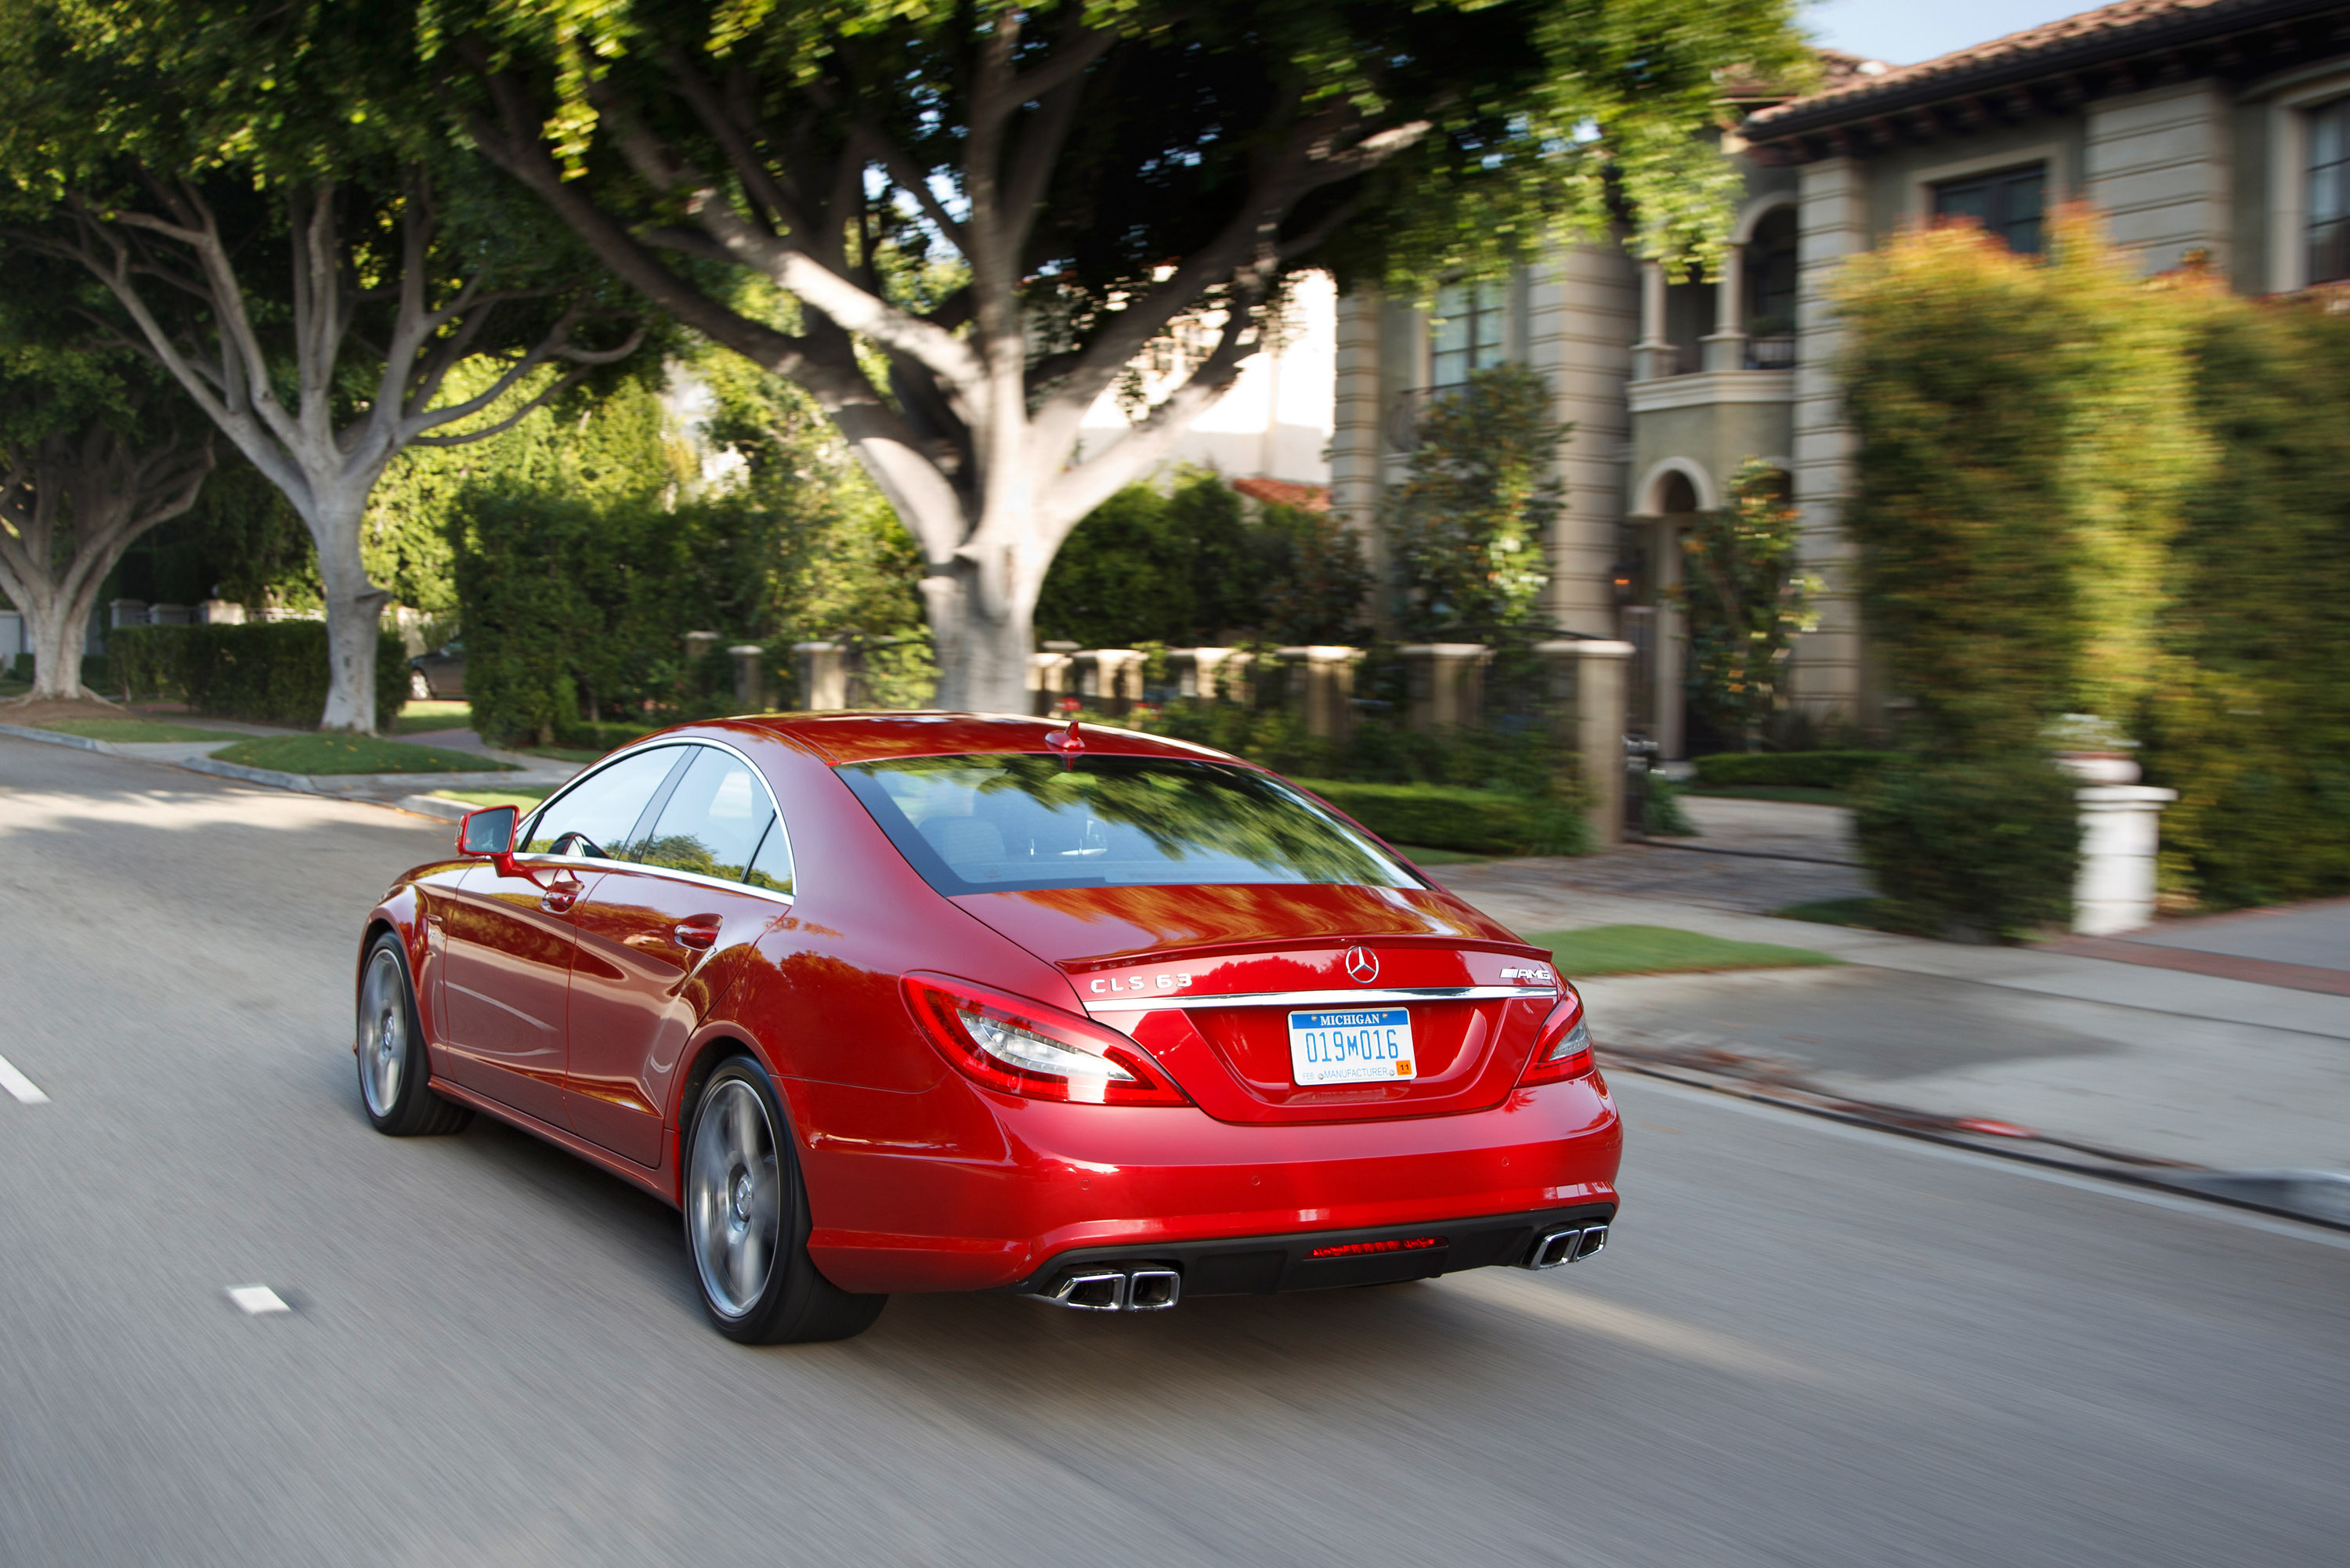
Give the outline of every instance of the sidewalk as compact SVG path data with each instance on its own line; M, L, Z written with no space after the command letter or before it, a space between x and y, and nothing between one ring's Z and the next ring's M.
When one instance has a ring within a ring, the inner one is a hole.
M1970 947L1773 918L1761 911L1814 898L1865 895L1857 869L1721 853L1637 846L1593 858L1504 861L1444 867L1446 885L1524 934L1614 923L1649 924L1829 952L1845 967L1716 974L1601 978L1581 983L1603 1057L1793 1097L1866 1104L1888 1121L1914 1112L1919 1127L1998 1127L2038 1138L1960 1131L1993 1145L2124 1167L2177 1164L2227 1171L2350 1170L2350 993L2050 949ZM2350 901L2163 928L2130 939L2140 958L2222 952L2245 962L2284 962L2254 955L2292 953L2300 969L2350 981L2350 945L2334 935L2350 925Z

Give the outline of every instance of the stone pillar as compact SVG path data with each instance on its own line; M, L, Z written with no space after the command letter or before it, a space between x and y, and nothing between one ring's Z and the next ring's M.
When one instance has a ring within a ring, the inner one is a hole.
M1853 433L1844 418L1844 389L1836 362L1848 333L1839 315L1833 291L1846 261L1872 244L1866 182L1856 160L1835 156L1802 165L1798 210L1799 246L1798 341L1793 421L1794 496L1799 518L1801 565L1822 580L1815 630L1797 636L1787 677L1794 703L1817 719L1875 717L1859 711L1862 680L1862 628L1854 579L1857 551L1842 525L1852 481Z
M186 626L192 623L191 607L183 605L157 603L148 607L148 624L161 626Z
M689 631L684 634L683 640L688 659L698 663L720 646L723 640L722 634L714 631Z
M1043 650L1031 655L1026 680L1031 712L1037 717L1054 714L1061 700L1071 692L1073 681L1073 655L1077 646L1073 642L1047 641L1042 645Z
M745 643L728 647L727 651L733 662L735 703L742 713L764 712L768 707L764 664L764 649L760 645Z
M1633 377L1637 381L1659 379L1672 374L1673 348L1666 336L1667 303L1667 278L1662 265L1654 260L1640 263L1640 301L1639 337L1634 346Z
M239 603L215 598L203 600L196 608L196 623L205 625L242 625L245 619L244 607ZM410 636L407 623L400 624L404 646ZM411 658L426 650L419 647L411 651Z
M1203 701L1246 701L1248 694L1248 675L1254 655L1245 650L1232 648L1202 648L1191 650L1193 656L1198 698Z
M1701 339L1702 369L1709 373L1745 369L1746 330L1743 317L1743 247L1733 244L1725 252L1721 275L1717 282L1716 330Z
M1478 644L1406 645L1398 650L1407 664L1407 726L1418 731L1465 725L1476 722L1482 712L1482 674L1492 655L1491 648Z
M149 624L147 601L127 598L119 598L109 602L108 626L111 628Z
M838 643L820 640L794 643L793 648L800 708L808 711L839 711L847 708L847 671L844 648ZM742 649L729 650L739 655Z
M1590 805L1588 814L1595 847L1606 848L1622 841L1626 806L1625 727L1627 703L1626 673L1635 650L1632 643L1595 639L1569 639L1536 643L1534 650L1545 659L1549 670L1548 692L1555 727L1575 747Z
M1346 646L1316 645L1277 649L1276 653L1289 666L1288 702L1298 711L1309 734L1343 743L1350 735L1353 723L1352 693L1354 667L1365 655L1362 649Z
M27 651L24 637L22 613L13 610L0 610L0 671L5 671L17 654Z

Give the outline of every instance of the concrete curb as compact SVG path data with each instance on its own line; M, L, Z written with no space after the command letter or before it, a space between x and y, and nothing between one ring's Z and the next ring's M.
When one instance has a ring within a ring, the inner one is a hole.
M109 754L117 754L108 743L87 738L65 733L0 722L0 733L39 742L66 746Z
M416 814L452 822L458 821L475 808L460 802L442 799L428 794L408 794L392 803L398 808Z

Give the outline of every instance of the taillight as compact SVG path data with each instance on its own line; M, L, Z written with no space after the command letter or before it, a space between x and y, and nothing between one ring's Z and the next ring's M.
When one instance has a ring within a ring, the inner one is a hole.
M1567 1080L1589 1075L1595 1070L1591 1044L1579 995L1570 987L1544 1020L1520 1085L1528 1085Z
M902 982L909 1006L926 1034L957 1069L986 1086L1029 1097L1093 1104L1182 1105L1189 1102L1164 1070L1128 1036L1075 1014L944 976L908 975Z

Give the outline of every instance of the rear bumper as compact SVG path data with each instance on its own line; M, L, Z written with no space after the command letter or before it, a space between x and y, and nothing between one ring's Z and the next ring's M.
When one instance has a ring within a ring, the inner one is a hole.
M1011 1289L1017 1293L1052 1297L1072 1275L1099 1272L1128 1272L1150 1266L1170 1269L1180 1277L1182 1297L1224 1294L1268 1293L1403 1282L1485 1266L1527 1264L1536 1237L1569 1225L1605 1225L1614 1217L1614 1204L1588 1204L1573 1208L1360 1230L1072 1250L1058 1255Z
M805 1161L814 1227L808 1246L816 1267L842 1288L862 1292L1033 1290L1083 1257L1180 1263L1188 1294L1367 1282L1517 1261L1538 1219L1607 1218L1616 1210L1621 1125L1598 1075L1514 1092L1487 1111L1355 1123L1239 1125L1218 1121L1191 1107L1080 1106L1016 1099L951 1079L921 1095L882 1094L796 1082L786 1089L808 1141ZM1444 1236L1442 1267L1348 1278L1302 1256L1315 1244Z

